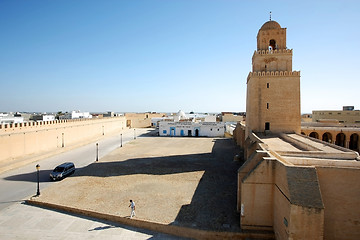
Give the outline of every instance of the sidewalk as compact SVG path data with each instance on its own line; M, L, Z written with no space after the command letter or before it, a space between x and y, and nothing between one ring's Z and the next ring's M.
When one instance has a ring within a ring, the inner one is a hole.
M99 240L124 239L144 240L148 239L159 240L179 240L186 239L164 234L122 225L104 221L99 221L91 218L87 218L66 214L28 205L18 202L12 205L8 208L0 212L0 239L3 240L32 240L62 239L67 240L90 239Z

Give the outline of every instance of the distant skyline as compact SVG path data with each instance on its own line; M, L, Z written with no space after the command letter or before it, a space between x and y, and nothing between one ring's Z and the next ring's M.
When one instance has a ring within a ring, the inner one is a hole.
M293 50L293 71L301 71L301 113L309 113L313 110L341 110L342 106L351 105L359 109L359 78L358 69L360 50L358 46L360 37L359 22L360 1L251 1L229 0L110 0L104 1L80 0L76 1L62 0L47 1L3 0L0 4L0 81L1 85L0 112L16 111L37 112L50 112L79 110L90 112L143 112L147 111L166 112L175 112L181 109L185 112L216 112L227 111L246 112L246 78L251 69L252 56L256 48L256 37L259 29L269 18L269 12L272 11L272 19L287 29L287 47Z

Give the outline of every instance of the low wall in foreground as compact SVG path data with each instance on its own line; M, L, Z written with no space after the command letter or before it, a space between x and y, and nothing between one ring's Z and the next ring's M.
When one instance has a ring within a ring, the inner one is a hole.
M140 220L111 215L87 210L80 209L64 206L33 200L27 200L26 203L32 205L38 206L46 208L58 210L66 212L95 218L122 224L134 227L146 229L157 232L161 232L167 234L183 237L203 240L222 239L227 240L236 239L240 240L251 239L275 239L274 234L260 233L245 233L223 232L208 231L172 225L168 225Z

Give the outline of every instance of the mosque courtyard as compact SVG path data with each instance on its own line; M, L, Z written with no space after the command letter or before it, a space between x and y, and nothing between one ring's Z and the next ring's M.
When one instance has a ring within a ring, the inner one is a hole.
M237 189L237 171L241 165L239 161L234 161L234 156L239 152L232 139L220 138L174 138L150 136L143 136L117 149L106 156L84 168L78 169L75 174L45 189L37 200L43 202L80 209L88 210L128 218L130 214L129 202L131 198L136 204L136 214L135 219L164 224L207 230L240 232L239 214L236 209Z

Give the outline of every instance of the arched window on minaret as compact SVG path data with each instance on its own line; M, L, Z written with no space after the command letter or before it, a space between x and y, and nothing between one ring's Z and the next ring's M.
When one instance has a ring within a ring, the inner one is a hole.
M273 39L272 38L269 42L269 50L276 50L277 49L277 45L275 40Z

